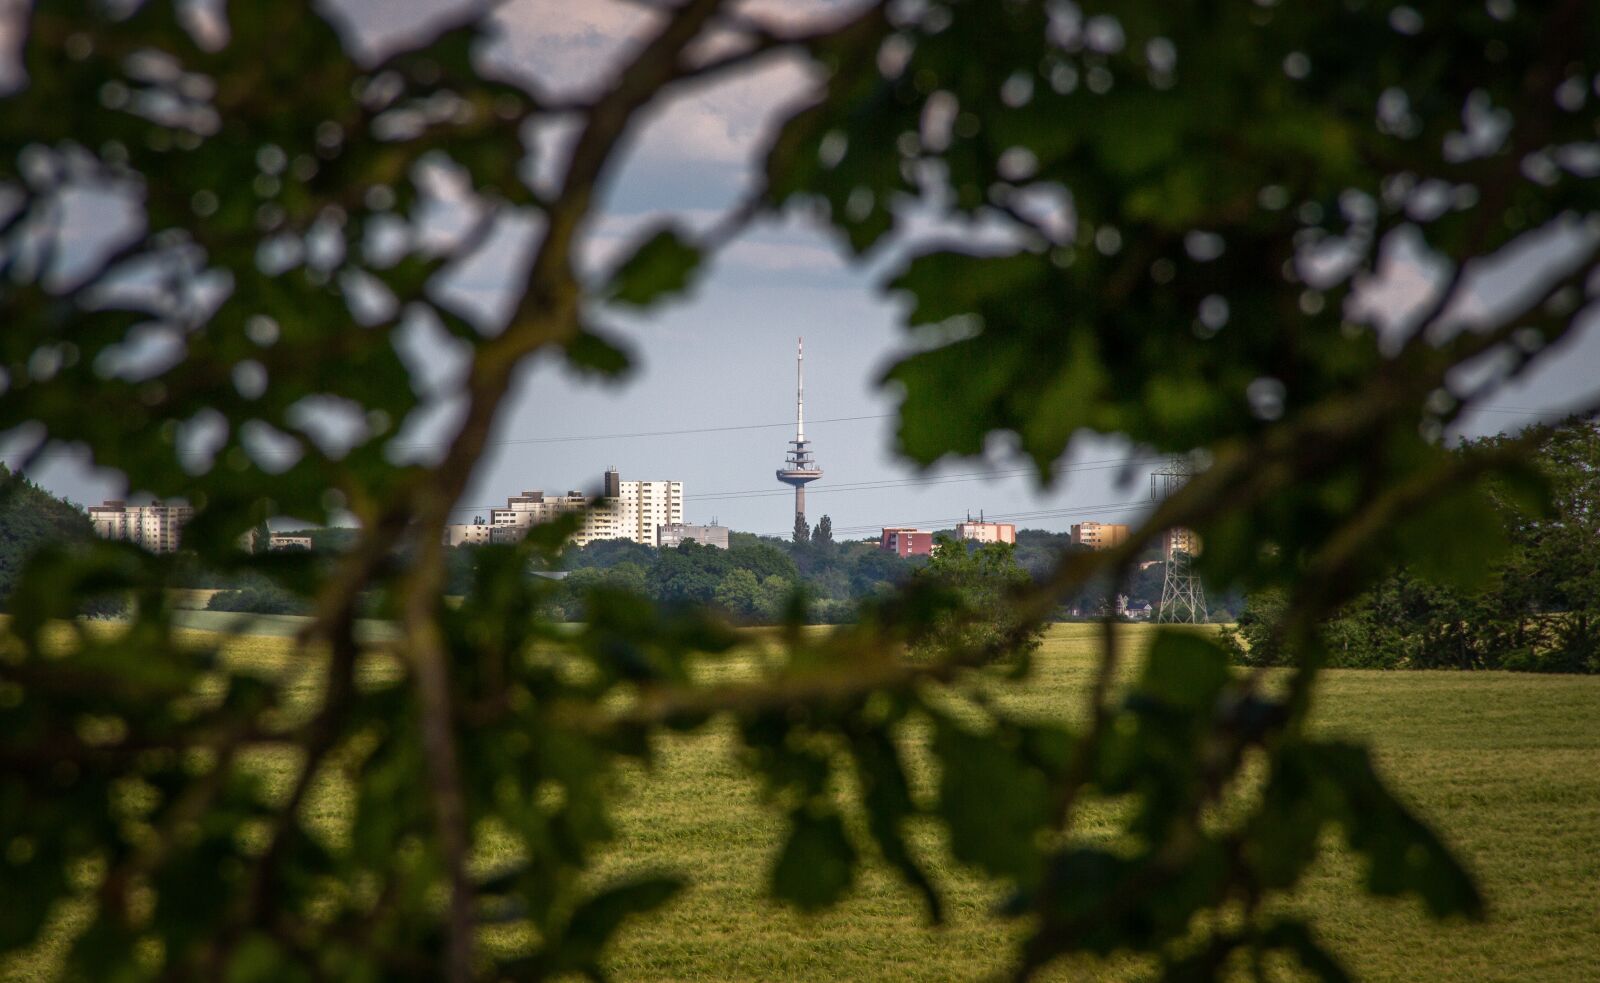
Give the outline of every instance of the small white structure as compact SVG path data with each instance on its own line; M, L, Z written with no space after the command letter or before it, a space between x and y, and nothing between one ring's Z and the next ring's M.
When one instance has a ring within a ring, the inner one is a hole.
M685 542L692 541L705 545L726 550L730 547L729 529L714 523L710 525L699 525L680 523L662 524L657 531L658 545L663 548L677 546Z

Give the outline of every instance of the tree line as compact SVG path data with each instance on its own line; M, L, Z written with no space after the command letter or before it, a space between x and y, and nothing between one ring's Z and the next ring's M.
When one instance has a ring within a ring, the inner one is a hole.
M1439 537L1477 537L1506 540L1500 560L1488 565L1397 565L1320 626L1321 643L1330 666L1351 668L1470 669L1583 673L1600 673L1600 422L1575 420L1530 431L1519 438L1536 443L1535 464L1548 483L1548 490L1501 480L1491 487L1492 510L1478 526L1434 529ZM1284 589L1253 593L1226 638L1238 661L1253 665L1291 665L1300 654L1282 640L1280 629L1287 599ZM1490 452L1513 438L1500 436L1467 443L1458 454Z

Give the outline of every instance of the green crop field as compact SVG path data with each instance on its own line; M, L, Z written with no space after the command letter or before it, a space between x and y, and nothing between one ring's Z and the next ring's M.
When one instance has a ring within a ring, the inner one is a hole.
M1486 673L1334 671L1320 694L1319 727L1373 741L1388 777L1464 856L1491 901L1489 920L1484 924L1432 923L1411 900L1374 900L1358 894L1360 870L1335 847L1292 903L1315 917L1323 937L1360 978L1375 980L1600 980L1600 678ZM608 961L617 979L874 980L978 980L1002 972L1019 927L989 914L1000 893L952 866L931 829L918 838L924 855L947 891L948 924L929 928L914 895L880 869L868 868L846 903L821 916L800 916L763 900L765 879L782 826L739 765L727 732L714 728L698 735L659 740L654 768L631 776L617 840L595 873L600 880L645 868L681 872L692 886L656 918L629 923ZM995 684L1001 699L1024 714L1076 718L1089 672L1095 626L1063 625L1051 629L1033 679L1019 686ZM1115 961L1060 966L1054 976L1075 979L1141 979L1150 966ZM235 659L271 664L286 654L286 639L256 636L230 643ZM43 978L52 947L48 944L3 975L14 980ZM335 825L345 806L340 789L330 785L308 805ZM1133 650L1150 637L1151 628L1125 627ZM1082 819L1092 832L1099 817L1091 812Z

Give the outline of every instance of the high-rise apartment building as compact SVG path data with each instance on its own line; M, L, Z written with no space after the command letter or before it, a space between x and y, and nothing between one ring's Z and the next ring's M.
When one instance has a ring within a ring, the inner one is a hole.
M515 542L523 538L531 527L571 513L584 513L581 527L571 536L571 543L582 547L599 540L622 539L659 546L658 527L683 521L683 483L679 481L622 480L615 468L606 472L601 496L594 500L580 491L572 490L560 495L548 495L542 491L524 491L521 495L508 498L506 507L491 509L488 523L452 524L444 530L445 545Z
M623 538L653 546L660 546L658 529L664 525L684 523L682 481L650 480L627 481L619 480L614 510L616 515L615 534L595 538ZM608 481L616 472L608 472Z
M1108 549L1120 545L1126 541L1129 535L1129 527L1125 524L1114 524L1091 521L1071 525L1071 540L1073 544L1085 546L1094 550Z
M155 503L144 505L129 505L120 500L110 500L87 509L95 534L107 539L132 542L151 552L164 553L176 551L179 546L183 526L193 517L194 509L188 505L170 505Z

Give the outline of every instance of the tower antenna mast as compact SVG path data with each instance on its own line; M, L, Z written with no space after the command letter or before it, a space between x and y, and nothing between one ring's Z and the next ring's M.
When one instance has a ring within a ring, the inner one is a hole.
M803 339L797 340L797 352L796 435L786 456L784 467L775 472L779 481L795 488L795 526L798 531L805 521L805 485L822 477L823 472L814 459L804 432Z

